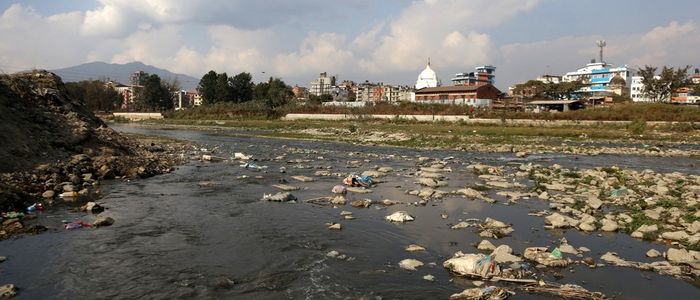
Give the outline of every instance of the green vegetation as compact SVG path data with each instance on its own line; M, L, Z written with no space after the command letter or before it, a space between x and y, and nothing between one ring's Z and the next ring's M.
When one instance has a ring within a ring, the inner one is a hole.
M69 82L65 84L66 91L71 98L79 101L85 103L88 109L95 111L111 111L119 107L122 99L116 90L106 85L105 81L95 80L91 81Z
M649 66L647 65L639 70L639 74L642 78L642 82L645 87L643 92L645 96L655 102L666 102L670 101L671 96L674 90L690 85L690 83L687 77L687 73L690 68L690 66L675 69L671 67L664 66L657 76L657 67Z

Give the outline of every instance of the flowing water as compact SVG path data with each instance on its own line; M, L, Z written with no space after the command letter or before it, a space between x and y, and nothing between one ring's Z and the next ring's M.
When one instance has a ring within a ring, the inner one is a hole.
M66 299L139 298L346 299L443 299L472 286L471 281L452 276L441 265L457 251L477 252L475 246L481 239L473 229L452 230L448 227L462 219L491 217L512 224L515 231L511 236L492 241L495 245L508 244L518 253L531 246L554 246L564 236L574 247L585 246L592 250L587 255L596 258L608 251L614 251L627 260L652 261L643 255L650 247L664 252L667 246L636 240L624 234L587 234L574 230L544 230L542 217L527 216L528 211L547 209L548 203L533 199L506 206L504 197L489 193L500 203L490 204L451 196L422 206L397 205L386 207L376 205L363 209L346 206L338 208L301 202L293 204L259 201L264 193L276 192L272 185L284 178L303 189L292 193L301 200L329 196L331 187L341 182L339 177L316 177L315 183L296 182L288 177L295 175L311 176L320 168L331 166L333 172L361 172L376 166L390 166L396 169L368 194L348 194L348 200L369 198L416 202L418 197L406 195L405 190L417 188L408 172L417 168L417 156L439 158L451 157L448 190L454 190L478 181L465 167L472 162L500 165L525 162L583 168L616 165L627 168L698 174L696 159L603 155L597 156L539 155L517 160L510 154L488 154L365 146L338 143L254 138L239 135L234 131L161 130L119 126L117 130L191 140L228 157L237 152L255 155L258 164L267 166L267 172L257 172L240 167L238 163L193 161L177 168L173 173L142 180L105 182L102 187L103 196L99 201L116 221L111 227L66 231L61 229L61 220L90 220L92 216L73 212L66 206L54 207L38 216L41 223L53 229L44 234L0 241L0 254L9 257L0 267L1 283L13 283L20 288L18 299L56 298ZM700 284L628 268L606 267L591 269L582 265L573 265L567 268L544 272L545 279L561 283L572 283L622 299L700 299ZM407 210L417 220L404 224L391 224L383 217L397 210ZM406 258L415 258L427 264L412 272L398 268L398 262ZM409 253L403 249L410 244L422 244L428 251ZM547 299L539 295L530 295L520 292L511 299ZM352 211L356 220L341 220L340 210ZM324 223L339 222L344 228L339 231L328 230ZM325 256L332 249L352 259L339 259ZM427 273L436 276L433 282L422 279ZM357 168L347 162L356 160L362 164ZM272 159L284 153L286 158L280 161ZM285 162L294 159L309 160L296 163ZM277 172L284 165L288 173ZM442 219L440 213L447 213L450 217ZM312 168L297 168L300 163Z

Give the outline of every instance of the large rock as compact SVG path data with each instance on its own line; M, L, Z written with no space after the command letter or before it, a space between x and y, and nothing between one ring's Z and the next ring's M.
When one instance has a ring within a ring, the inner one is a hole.
M405 259L399 262L399 267L400 267L407 270L414 271L415 271L417 267L420 267L424 265L422 262L415 259Z
M554 213L544 218L545 219L545 223L549 225L551 228L559 228L576 227L579 223L579 221L570 217L562 215L558 213Z
M100 216L94 221L92 225L96 227L109 226L110 226L115 222L113 218L106 216Z
M8 298L16 296L17 292L17 290L14 284L6 284L1 286L0 287L0 297L3 298Z
M392 214L385 217L386 220L393 222L397 222L401 223L411 221L415 220L414 219L414 217L413 217L406 212L404 211L397 211Z
M672 232L665 232L661 234L662 239L677 241L682 241L687 240L689 239L689 235L684 231L676 231Z
M492 257L495 262L499 263L518 262L522 261L523 260L519 257L512 254L513 252L512 248L507 245L501 245L497 247L496 247L491 254Z
M609 232L613 232L618 230L619 226L615 221L608 219L604 219L601 221L602 225L601 230L604 231Z
M588 206L594 209L599 209L602 205L603 204L601 200L600 200L596 197L590 197L592 198L588 198L586 202Z
M490 241L486 240L482 240L477 247L478 250L491 251L495 249L495 247Z
M662 255L661 254L658 250L654 249L650 249L650 250L646 252L646 256L652 258L658 257Z
M669 262L674 263L687 263L692 262L695 260L694 258L687 250L683 249L669 248L667 252L666 258Z
M658 226L655 224L651 224L653 225L642 225L635 231L637 231L643 234L648 233L653 233L658 231Z

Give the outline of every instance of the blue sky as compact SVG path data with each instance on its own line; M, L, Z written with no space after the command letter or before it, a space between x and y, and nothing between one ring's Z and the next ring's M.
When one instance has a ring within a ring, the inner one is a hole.
M371 1L283 0L252 1L234 0L161 0L147 1L109 0L48 1L0 1L0 71L11 72L33 67L58 68L96 60L117 63L138 61L197 77L212 69L230 73L251 72L258 81L271 74L293 84L307 85L320 71L336 74L342 79L412 85L429 56L442 82L447 84L454 73L473 70L475 66L489 64L497 66L497 86L503 90L513 83L525 81L544 73L562 74L580 67L597 54L595 39L607 39L606 61L621 65L700 65L695 49L700 48L700 30L696 20L700 13L700 1L653 1L473 0L469 1L433 0L418 1L398 0Z

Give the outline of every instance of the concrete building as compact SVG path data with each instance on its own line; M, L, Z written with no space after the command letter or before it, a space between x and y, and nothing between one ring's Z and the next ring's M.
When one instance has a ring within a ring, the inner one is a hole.
M493 101L497 99L501 93L497 88L490 84L484 84L482 85L473 85L469 86L463 85L426 88L415 91L415 102L421 103L440 104L465 105L480 107L489 107Z
M630 92L630 96L633 102L650 102L653 100L647 97L644 90L645 86L642 81L643 77L641 76L631 76ZM655 76L656 79L660 78L659 76Z
M479 85L488 84L495 85L495 73L496 67L488 65L484 66L479 66L475 68L476 70L475 72L463 73L457 73L451 80L453 85Z
M613 78L618 76L625 81L625 86L623 89L623 94L628 94L631 86L632 76L635 70L627 66L619 67L615 67L614 65L603 62L596 62L594 61L579 69L576 71L566 73L562 78L562 82L570 82L580 80L584 83L584 87L583 87L575 93L582 95L594 97L599 97L614 92L610 90L610 83Z
M690 77L692 83L695 84L700 84L700 69L696 68L694 71L694 72Z
M535 80L545 83L549 83L558 84L562 82L562 76L550 75L545 74L536 78Z
M700 104L700 95L694 95L691 87L682 87L674 90L671 96L671 102L678 104Z
M301 100L308 99L309 94L309 90L307 88L298 86L299 85L295 85L292 89L292 91L296 100Z
M149 74L143 71L138 71L133 73L132 73L130 77L130 85L133 87L140 87L144 85L146 79L149 75Z
M417 90L425 88L430 88L439 86L439 81L436 72L432 70L431 65L430 59L429 58L425 69L420 73L418 77L415 85L415 89Z
M336 76L328 76L326 72L322 72L324 73L320 73L319 77L315 80L310 83L309 93L316 96L320 96L324 94L332 94L332 87L336 85Z

